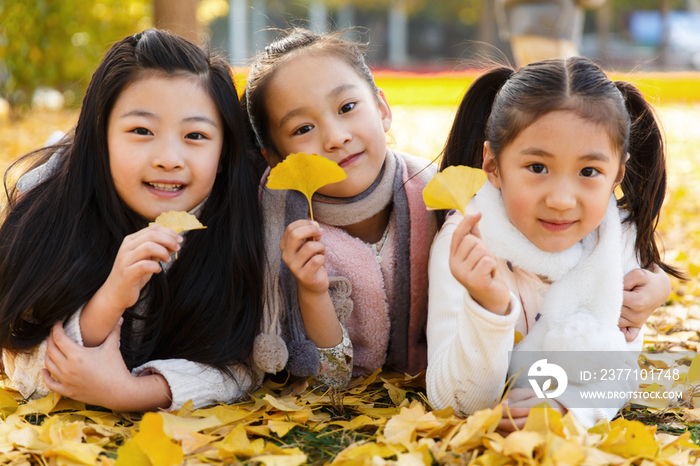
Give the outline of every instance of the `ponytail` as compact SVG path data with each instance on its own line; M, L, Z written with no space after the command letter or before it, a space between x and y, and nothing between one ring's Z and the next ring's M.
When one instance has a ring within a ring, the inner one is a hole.
M635 246L642 268L648 268L655 263L665 272L679 279L685 278L681 271L662 262L654 236L666 190L665 150L663 136L652 107L644 98L641 92L632 84L618 80L615 84L621 93L631 120L629 143L627 150L630 156L626 164L626 171L621 186L624 195L618 202L619 206L630 213L625 222L635 222L637 233Z
M483 149L486 138L486 127L496 95L503 85L515 71L507 67L499 67L491 70L482 75L473 82L467 91L459 106L445 146L442 152L440 170L456 165L464 165L475 168L481 168L483 160ZM438 211L437 216L439 226L444 223L445 211Z

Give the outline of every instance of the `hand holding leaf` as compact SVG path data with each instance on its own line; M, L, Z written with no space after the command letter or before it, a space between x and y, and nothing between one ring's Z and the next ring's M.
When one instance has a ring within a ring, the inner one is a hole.
M435 175L423 190L423 195L426 206L430 209L457 209L465 216L465 209L469 201L481 187L487 179L486 173L482 170L464 166L450 166Z
M338 182L347 178L345 171L336 163L324 157L315 154L297 153L288 156L284 161L277 165L270 171L267 182L267 188L285 190L289 189L299 191L305 195L309 203L311 220L313 220L313 212L311 198L316 191L325 185Z

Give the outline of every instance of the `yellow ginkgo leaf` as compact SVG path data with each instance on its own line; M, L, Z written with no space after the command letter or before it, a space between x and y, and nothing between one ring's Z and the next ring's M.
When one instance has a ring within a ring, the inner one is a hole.
M136 444L150 460L154 466L165 466L178 465L182 462L184 455L181 447L173 442L165 433L163 429L163 419L160 414L150 412L145 414L140 423L140 431L133 438Z
M313 221L313 213L311 199L314 193L323 186L341 181L347 178L345 171L336 163L324 157L315 154L297 153L288 156L285 160L274 167L268 175L267 185L268 189L295 190L301 192L306 196L310 209L310 216Z
M469 201L481 187L487 179L486 173L482 170L464 166L451 166L436 174L423 190L423 195L426 206L430 209L456 209L465 214L465 208Z
M151 222L150 226L155 224L169 228L177 233L187 230L202 229L208 228L203 226L195 216L183 211L169 211L160 214L155 220L155 222Z

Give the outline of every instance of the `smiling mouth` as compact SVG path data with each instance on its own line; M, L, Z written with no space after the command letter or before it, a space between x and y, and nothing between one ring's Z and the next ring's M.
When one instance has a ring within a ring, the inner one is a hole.
M174 184L154 183L146 182L147 185L156 189L163 191L169 192L173 192L178 191L184 188L184 184Z
M364 151L354 154L349 156L339 162L338 164L340 167L344 167L354 162L358 157L364 153Z
M556 232L566 230L572 226L576 223L575 221L567 222L553 222L540 219L541 224L548 230Z

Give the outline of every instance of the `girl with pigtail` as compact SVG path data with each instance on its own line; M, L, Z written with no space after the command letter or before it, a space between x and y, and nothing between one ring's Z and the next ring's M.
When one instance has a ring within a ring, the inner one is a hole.
M493 68L474 82L462 101L445 148L441 169L458 164L485 169L488 180L468 205L466 217L451 212L441 219L445 222L432 247L429 273L428 366L426 381L429 399L436 409L452 406L465 415L491 406L498 397L507 378L517 373L516 355L529 351L603 351L633 371L643 340L639 327L667 297L671 287L665 273L682 278L682 273L663 262L653 236L667 187L662 133L652 109L633 85L623 82L613 83L594 63L582 57L534 62L516 72L508 67ZM612 419L626 399L599 400L594 407L574 402L582 381L569 379L569 391L547 400L559 412L571 411L588 427L603 419ZM527 366L503 402L504 415L499 427L505 431L522 428L531 408L544 400L527 382ZM617 382L617 387L631 392L637 389L635 380Z

